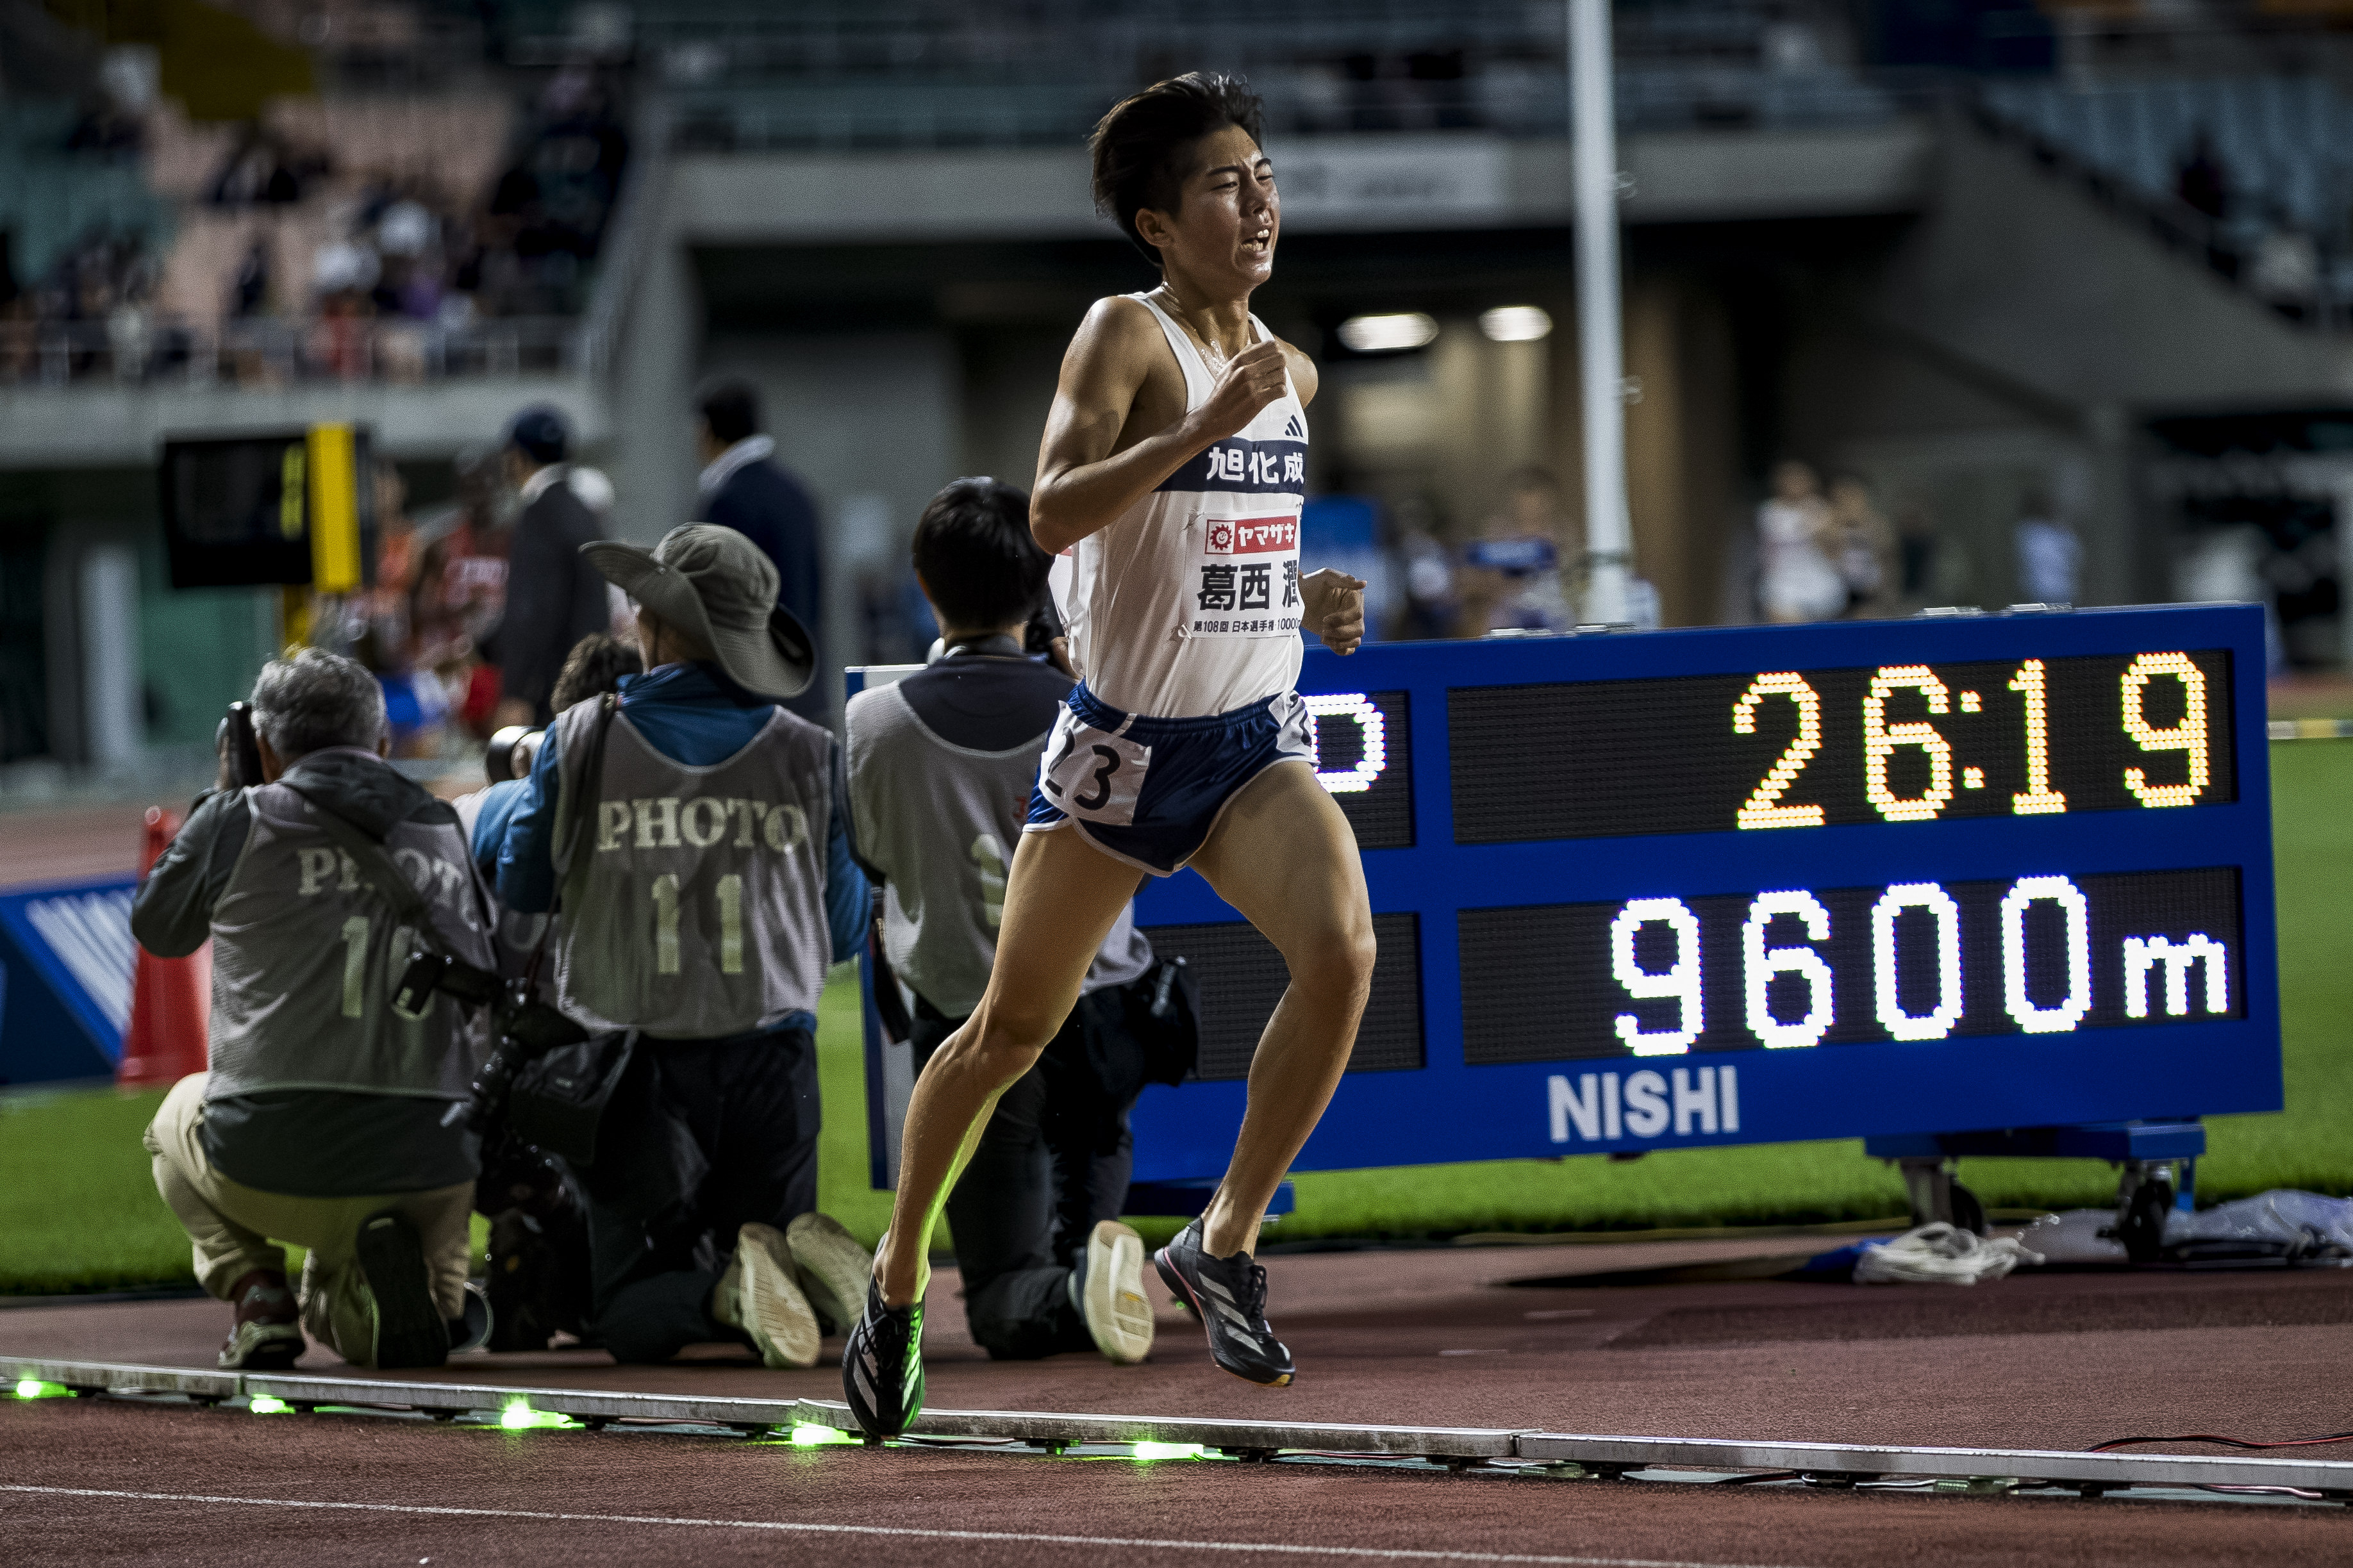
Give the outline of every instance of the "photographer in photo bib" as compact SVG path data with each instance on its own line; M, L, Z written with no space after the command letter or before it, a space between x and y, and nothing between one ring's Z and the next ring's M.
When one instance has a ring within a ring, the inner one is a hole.
M995 956L1008 871L1049 734L1075 681L1052 663L1026 654L1024 630L1043 600L1051 560L1030 536L1028 493L987 478L956 479L927 505L913 538L913 565L943 629L941 647L924 670L856 696L847 709L849 802L860 858L884 885L881 944L890 970L914 995L908 1035L919 1073L980 1003ZM1085 975L1078 1005L1033 1065L1003 1092L947 1202L969 1331L994 1359L1028 1359L1093 1348L1116 1363L1140 1363L1151 1347L1154 1323L1141 1278L1145 1252L1136 1232L1119 1221L1134 1161L1127 1112L1146 1080L1178 1081L1190 1063L1191 993L1176 964L1158 965L1130 910L1120 912ZM1176 1062L1153 1048L1172 1035L1183 1038Z
M630 1056L597 1125L595 1160L576 1172L588 1201L594 1331L622 1363L662 1362L690 1343L731 1340L752 1344L772 1368L813 1365L825 1324L847 1328L862 1299L871 1258L836 1222L815 1213L819 1111L814 1017L829 964L858 950L871 892L848 852L838 746L830 733L780 706L808 687L817 658L806 628L777 603L776 568L745 536L727 528L694 523L670 531L656 549L604 542L583 547L586 562L636 601L645 673L621 679L618 696L570 707L545 734L498 855L497 894L515 912L561 911L550 951L558 1007L591 1029L631 1032Z
M384 700L375 679L356 662L309 647L262 670L250 706L259 780L241 788L235 745L225 745L222 784L206 795L137 893L132 932L152 953L177 958L214 942L210 1070L176 1083L144 1135L159 1191L191 1237L198 1281L237 1310L222 1367L282 1370L304 1352L304 1330L354 1364L385 1369L440 1366L463 1318L478 1148L464 1111L486 1037L479 1014L441 994L409 1016L393 1006L394 993L420 940L414 921L430 921L430 945L480 969L492 964L490 911L455 812L383 761L388 743ZM298 1299L276 1237L309 1248Z

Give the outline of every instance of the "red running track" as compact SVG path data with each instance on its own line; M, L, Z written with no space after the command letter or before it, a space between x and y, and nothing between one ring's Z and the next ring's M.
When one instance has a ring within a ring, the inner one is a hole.
M901 1448L875 1452L644 1434L487 1431L357 1416L279 1416L62 1401L0 1402L0 1540L40 1561L363 1562L824 1560L851 1563L1339 1562L1572 1560L1705 1564L2346 1563L2353 1560L2353 1511L2340 1507L1821 1493L1302 1466L1034 1458ZM934 1405L1512 1426L1674 1436L2067 1447L2142 1432L2215 1431L2270 1438L2346 1429L2353 1279L2340 1272L2022 1276L1974 1289L1728 1283L1618 1288L1499 1289L1504 1279L1756 1253L1754 1242L1321 1255L1270 1259L1274 1314L1303 1366L1293 1390L1258 1390L1216 1373L1185 1321L1171 1315L1151 1363L1120 1370L1083 1355L1031 1363L988 1363L961 1334L951 1272L941 1273L929 1337ZM0 1352L208 1365L227 1310L208 1301L0 1310ZM596 1352L463 1359L441 1375L459 1381L839 1397L835 1373L767 1373L715 1349L691 1364L618 1369Z

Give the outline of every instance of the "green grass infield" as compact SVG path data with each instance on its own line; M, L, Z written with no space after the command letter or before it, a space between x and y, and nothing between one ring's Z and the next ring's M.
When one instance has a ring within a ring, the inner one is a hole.
M1269 1241L1815 1224L1889 1217L1905 1210L1901 1181L1850 1141L1654 1152L1625 1163L1597 1157L1299 1173L1296 1212L1268 1230ZM2287 1109L2281 1114L2214 1118L2197 1176L2201 1201L2213 1202L2283 1186L2353 1194L2353 963L2348 963L2348 889L2353 882L2353 743L2321 741L2272 746ZM121 1289L191 1280L187 1243L154 1190L140 1136L161 1095L86 1091L0 1095L0 1294L33 1294ZM869 1187L862 1068L854 986L838 977L820 1011L819 1055L826 1121L820 1146L820 1205L871 1244L887 1223L888 1195ZM1965 1161L1960 1176L1993 1209L2098 1206L2113 1201L2115 1173L2094 1161ZM1176 1224L1145 1221L1139 1226L1156 1238Z

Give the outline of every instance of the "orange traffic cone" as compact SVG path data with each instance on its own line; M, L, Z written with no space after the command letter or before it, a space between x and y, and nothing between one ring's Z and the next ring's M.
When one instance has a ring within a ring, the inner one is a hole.
M161 958L140 947L136 954L130 1016L115 1080L120 1088L167 1086L185 1076L206 1070L208 1060L207 1032L211 962L209 942L190 956L174 959ZM180 829L182 819L160 807L146 810L141 865L143 879Z

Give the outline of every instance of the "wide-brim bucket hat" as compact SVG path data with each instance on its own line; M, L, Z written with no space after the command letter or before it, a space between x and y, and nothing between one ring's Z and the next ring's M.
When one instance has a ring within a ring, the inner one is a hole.
M778 575L773 562L747 537L735 530L710 523L691 523L671 530L654 549L617 542L596 542L581 546L581 552L602 575L662 622L709 649L730 679L751 692L782 700L801 695L815 678L816 652L809 632L793 614L777 605Z

